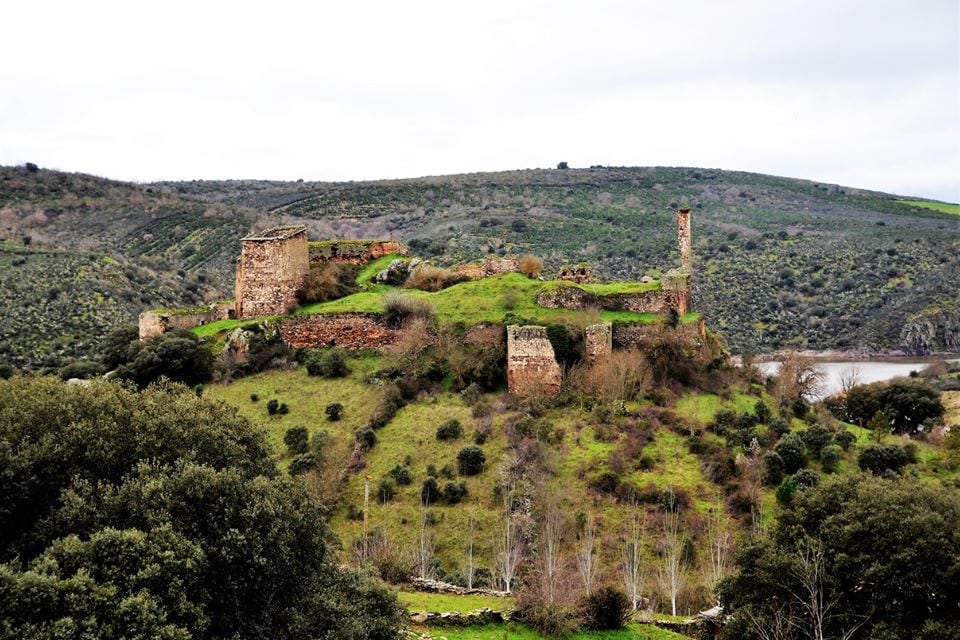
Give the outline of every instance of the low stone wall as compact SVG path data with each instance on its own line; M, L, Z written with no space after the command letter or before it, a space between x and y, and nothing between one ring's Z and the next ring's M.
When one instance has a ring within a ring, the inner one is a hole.
M309 260L311 265L320 265L330 263L362 265L385 255L394 254L406 255L408 251L407 247L400 242L391 240L331 240L329 241L313 242L309 243Z
M511 394L527 395L540 393L549 396L554 396L559 393L562 381L562 372L555 358L555 354L544 327L540 326L516 326L507 326L507 366L508 388Z
M635 349L642 350L650 346L648 341L665 331L676 331L688 339L699 342L706 338L706 328L702 318L696 321L680 325L675 328L670 328L660 323L645 325L636 324L632 325L617 324L613 325L612 338L613 348L618 350Z
M280 325L280 336L286 343L295 348L321 348L334 346L349 349L359 349L363 348L378 349L395 343L399 335L399 330L386 327L379 316L374 314L318 314L307 316L296 316L284 318Z
M211 304L207 310L193 313L187 313L176 311L165 311L161 310L147 311L140 314L138 322L139 330L139 338L143 340L150 337L161 334L173 329L189 329L209 323L234 317L234 301L223 301Z
M539 292L536 299L538 305L549 308L562 308L583 310L590 309L600 309L612 311L629 311L641 313L663 313L670 307L665 302L664 294L660 289L641 293L624 294L598 295L576 286L559 286Z
M456 266L452 270L459 275L467 277L471 279L477 279L519 271L519 262L517 258L510 256L501 257L488 255L484 259L482 263L473 263Z

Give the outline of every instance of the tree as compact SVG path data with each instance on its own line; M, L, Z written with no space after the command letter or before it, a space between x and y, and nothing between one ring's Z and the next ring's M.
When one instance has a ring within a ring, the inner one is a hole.
M466 583L467 589L473 589L476 572L475 557L475 540L477 523L475 514L472 510L468 515L468 531L466 545L465 549L466 553L466 559L464 567L464 576Z
M685 569L682 561L686 538L685 534L681 526L681 519L678 506L670 489L670 503L661 518L661 561L658 570L658 580L662 589L669 597L672 615L677 616L677 598L683 586Z
M807 461L805 445L801 437L795 433L789 433L780 439L775 447L775 451L780 457L783 462L784 470L787 474L794 473L805 465Z
M791 504L785 505L768 537L747 541L735 556L737 573L721 582L721 598L731 617L723 638L764 637L760 629L771 629L787 620L805 630L805 637L842 638L855 637L955 637L960 620L955 604L960 598L960 499L955 489L900 479L880 479L865 474L833 478L796 494Z
M896 444L886 445L872 443L865 446L861 451L858 457L858 466L863 470L879 475L889 472L899 473L908 462L908 457L903 448Z
M117 366L116 370L118 379L132 381L141 389L162 377L189 385L195 385L209 380L213 369L214 357L208 346L189 330L176 330L130 344L124 361Z
M467 476L475 475L479 473L483 470L486 458L483 451L479 446L471 445L461 449L457 457L458 465L460 474Z
M625 589L634 611L638 609L641 597L645 589L648 573L648 567L643 561L643 549L646 543L646 522L643 512L639 509L637 504L633 504L630 513L626 529L621 544L621 559L620 570Z
M730 557L733 546L733 535L724 520L724 512L722 504L712 507L708 518L707 538L709 543L709 557L710 561L708 575L708 583L716 596L716 589L722 579L728 574Z
M842 394L846 396L852 389L860 384L862 377L862 372L861 368L855 365L851 365L840 372L840 386Z
M585 519L578 535L576 553L576 559L578 571L585 590L588 594L593 590L594 582L596 578L597 568L596 531L596 524L594 518L588 514Z
M287 428L283 440L289 452L293 454L302 454L307 452L309 444L309 434L306 427L300 426Z
M823 369L818 365L814 359L795 352L790 352L781 359L781 365L776 377L775 393L780 400L792 403L807 398L816 397L820 392L825 376Z
M50 378L19 378L0 384L0 441L14 445L0 448L4 469L0 482L0 577L4 632L11 637L102 637L217 638L246 636L303 639L332 634L353 640L394 637L403 619L403 611L382 585L339 568L328 544L331 537L322 508L311 500L303 483L277 471L262 432L222 404L205 401L181 385L156 385L138 393L131 386L102 382L74 388Z

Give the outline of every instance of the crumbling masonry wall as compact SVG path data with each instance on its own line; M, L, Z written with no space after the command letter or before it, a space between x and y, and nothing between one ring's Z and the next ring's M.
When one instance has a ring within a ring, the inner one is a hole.
M391 254L407 255L408 251L407 247L400 242L391 240L331 240L327 241L310 242L308 248L310 265L321 265L329 263L363 265L380 257Z
M241 256L237 266L236 285L236 317L247 318L283 314L296 305L296 293L310 269L306 230L304 226L274 228L257 237L243 238Z
M154 310L141 313L138 320L139 332L139 338L143 340L152 336L161 334L173 329L189 329L209 323L234 317L234 305L233 301L212 303L208 309L191 312Z
M507 327L507 368L508 388L510 393L520 395L539 394L554 396L559 393L562 381L562 373L547 335L546 328L541 326L520 326L512 325Z
M601 323L587 326L585 330L585 353L587 361L591 364L609 358L612 354L612 323Z

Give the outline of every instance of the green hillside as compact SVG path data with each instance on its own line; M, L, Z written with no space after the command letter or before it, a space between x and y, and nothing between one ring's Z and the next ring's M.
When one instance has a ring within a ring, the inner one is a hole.
M101 334L105 325L133 322L140 310L160 306L187 306L231 295L239 239L251 230L287 223L306 223L312 238L392 237L406 241L414 252L443 265L471 261L490 253L535 254L544 259L548 276L563 264L588 261L600 281L656 276L677 263L674 212L681 203L693 207L695 274L693 308L706 316L735 352L796 348L904 349L914 353L959 349L960 303L954 283L960 282L960 224L953 205L800 180L710 169L666 168L611 168L512 171L375 182L327 183L248 181L198 181L137 185L79 174L0 167L0 231L6 256L29 235L29 251L54 252L72 264L45 271L60 277L80 263L112 258L128 274L97 290L104 300L95 310L86 309L97 296L85 286L61 288L59 308L41 302L54 289L46 275L29 273L35 265L0 263L0 280L6 285L0 315L15 318L24 342L0 335L0 349L11 363L24 367L55 366L90 352L90 343L69 336ZM69 315L71 305L84 311Z

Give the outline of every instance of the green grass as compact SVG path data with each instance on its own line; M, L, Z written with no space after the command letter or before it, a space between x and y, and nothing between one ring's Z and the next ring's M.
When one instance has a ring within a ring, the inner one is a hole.
M358 285L367 285L375 275L389 266L391 262L397 259L410 260L399 254L388 254L372 261L366 264L357 276L356 281Z
M929 209L947 214L960 215L960 204L953 204L934 201L922 200L901 200L902 203L916 207Z
M514 609L515 602L513 598L489 596L476 594L462 595L439 593L411 592L402 591L397 593L399 600L412 612L435 612L439 613L455 611L466 612L487 608L497 611L505 611Z
M740 413L752 413L758 401L756 397L743 393L737 392L732 395L730 399L726 400L715 394L688 394L678 400L676 406L677 412L681 415L695 420L704 425L712 421L714 416L719 409L724 408Z
M547 309L536 304L536 294L546 286L571 286L567 283L550 282L544 283L515 272L461 283L435 293L409 289L403 290L406 294L429 301L433 306L440 322L452 324L460 322L470 325L482 323L500 323L509 313L532 322L547 323L567 320L594 321L598 319L596 313L564 309ZM303 306L295 314L300 315L323 313L378 313L383 311L383 295L394 288L376 284L370 290L354 294L337 300ZM604 321L649 324L661 321L660 314L648 313L601 311L598 318ZM591 286L606 288L608 292L635 293L645 290L656 290L660 283L635 283L629 282ZM690 313L683 316L683 322L693 322L700 319L700 314Z
M540 640L542 636L529 628L513 623L502 625L489 625L470 627L437 627L430 630L436 637L441 635L449 640ZM688 640L685 636L658 628L652 625L632 623L626 629L618 631L595 632L589 631L579 631L564 637L568 640Z
M193 333L201 338L217 335L221 333L232 331L236 328L253 324L275 321L278 317L272 316L253 319L226 319L198 326L192 329Z

